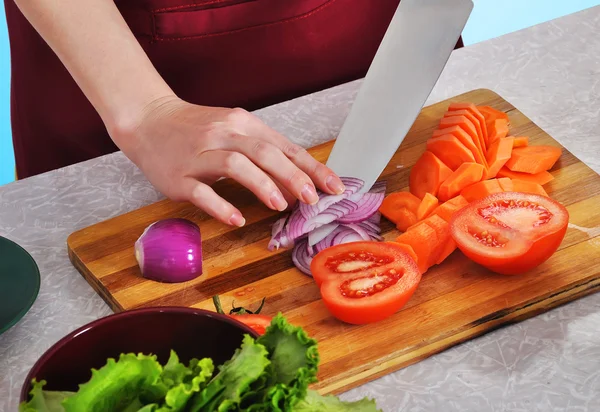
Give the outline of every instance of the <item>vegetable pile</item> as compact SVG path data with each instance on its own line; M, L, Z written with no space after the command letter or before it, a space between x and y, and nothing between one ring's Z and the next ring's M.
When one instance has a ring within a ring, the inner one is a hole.
M164 366L159 363L156 356L131 353L121 354L118 360L108 359L106 365L97 370L92 370L91 380L79 386L78 392L47 391L43 389L45 381L38 382L34 380L30 400L20 405L19 412L99 411L148 412L187 411L191 412L218 411L276 411L307 412L348 411L369 412L378 411L374 401L366 399L354 402L344 402L333 396L322 396L307 387L316 381L319 358L316 341L308 337L302 328L291 326L280 314L274 317L265 334L256 340L247 334L231 359L216 368L210 358L192 359L186 364L182 363L175 352L171 351L170 357Z

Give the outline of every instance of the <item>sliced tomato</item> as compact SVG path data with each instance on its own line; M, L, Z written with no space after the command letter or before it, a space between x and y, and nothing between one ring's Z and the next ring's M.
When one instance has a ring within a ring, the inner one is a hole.
M321 296L327 308L333 316L342 321L353 324L360 324L376 322L391 316L405 305L414 293L421 279L421 275L416 263L403 247L391 242L370 242L366 241L340 244L324 250L315 256L311 263L311 271L316 282L320 287Z
M272 318L268 316L264 315L256 314L244 314L242 315L228 315L233 318L245 324L251 328L255 331L260 335L262 335L266 332L266 328L271 324Z
M455 213L451 220L451 234L459 249L470 259L494 272L509 275L522 274L542 264L558 249L565 235L568 226L569 214L565 207L555 200L544 196L514 192L503 192L493 194L472 203Z

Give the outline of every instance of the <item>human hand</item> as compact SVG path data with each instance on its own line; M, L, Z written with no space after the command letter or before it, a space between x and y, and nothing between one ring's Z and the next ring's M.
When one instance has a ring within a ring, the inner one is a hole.
M340 179L329 168L317 161L306 151L267 126L255 116L241 109L218 108L194 105L172 96L158 100L149 106L135 126L126 131L121 130L118 137L123 152L138 166L153 185L166 196L176 201L189 201L223 223L239 226L245 225L245 219L238 209L214 192L210 185L221 177L232 178L253 192L265 205L274 210L283 211L297 199L312 205L319 199L314 186L329 194L343 194L344 187Z

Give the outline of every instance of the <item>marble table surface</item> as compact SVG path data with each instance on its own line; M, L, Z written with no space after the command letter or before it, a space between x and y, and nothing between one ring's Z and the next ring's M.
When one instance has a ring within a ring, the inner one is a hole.
M384 411L600 411L600 293L586 297L523 322L494 331L343 394L344 399L373 396ZM138 169L121 154L116 153L0 187L0 234L18 243L30 252L40 266L42 283L38 299L25 317L15 326L0 336L0 411L15 411L25 374L44 351L70 331L112 312L69 262L66 249L66 237L76 230L156 201L162 198L148 183ZM596 171L600 173L600 6L455 51L429 99L427 105L476 88L489 88L500 94ZM334 137L342 123L361 82L357 81L261 110L256 113L273 127L304 146L311 146Z

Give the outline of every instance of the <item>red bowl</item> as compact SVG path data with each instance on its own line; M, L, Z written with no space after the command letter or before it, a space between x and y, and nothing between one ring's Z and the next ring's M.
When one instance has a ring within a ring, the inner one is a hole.
M258 334L242 323L228 316L205 310L180 307L157 307L133 310L107 316L92 322L68 334L46 351L34 365L27 376L22 388L20 402L28 401L32 378L48 381L44 389L51 390L77 391L79 384L86 382L91 378L91 369L101 367L106 364L108 358L118 358L121 353L134 353L155 354L161 364L166 363L172 348L183 363L192 358L211 357L216 367L231 358L237 348L241 346L243 337L246 333L257 339Z

